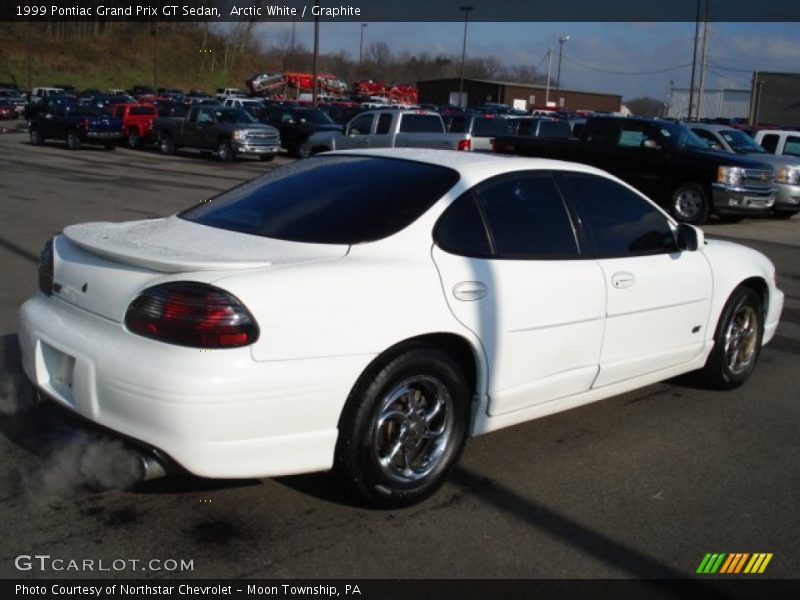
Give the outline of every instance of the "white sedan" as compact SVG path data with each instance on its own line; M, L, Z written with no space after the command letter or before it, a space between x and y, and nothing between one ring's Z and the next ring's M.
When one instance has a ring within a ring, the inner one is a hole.
M783 304L772 263L760 253L733 243L705 240L701 229L676 222L633 188L599 170L571 163L453 152L409 149L329 153L280 168L169 218L122 223L94 223L70 226L45 244L39 274L39 292L21 307L19 334L25 372L42 394L196 475L217 478L274 476L332 469L363 501L384 506L410 505L434 493L458 458L466 438L612 396L700 368L709 386L729 389L745 382L754 369L760 348L774 336Z

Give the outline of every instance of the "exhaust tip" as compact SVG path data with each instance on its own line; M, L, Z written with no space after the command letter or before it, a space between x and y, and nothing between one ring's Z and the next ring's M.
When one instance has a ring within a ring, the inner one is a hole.
M139 462L140 474L140 481L147 481L160 478L166 476L166 472L165 468L161 462L157 460L154 456L142 453L138 453L137 456Z

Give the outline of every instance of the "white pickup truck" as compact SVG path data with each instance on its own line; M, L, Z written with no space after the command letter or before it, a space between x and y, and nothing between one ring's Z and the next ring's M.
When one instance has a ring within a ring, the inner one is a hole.
M316 133L309 137L300 150L301 156L305 157L322 152L347 149L410 147L472 151L472 139L469 133L447 133L441 116L435 112L423 110L411 110L385 109L365 112L357 115L346 126L344 132L330 131Z
M800 157L800 131L784 130L762 130L755 133L755 140L768 152L772 154Z

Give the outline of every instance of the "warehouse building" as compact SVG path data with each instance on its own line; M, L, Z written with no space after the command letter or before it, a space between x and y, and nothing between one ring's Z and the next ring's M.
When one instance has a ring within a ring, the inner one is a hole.
M800 126L800 73L785 73L756 71L753 75L751 91L752 101L749 116L752 123L767 123L793 127Z
M703 91L702 99L697 89L694 95L692 117L696 114L699 107L699 115L700 119L731 118L738 118L747 119L750 108L750 91L739 89L710 89ZM689 115L689 89L672 88L668 94L666 104L666 116L675 119L687 119Z
M545 86L498 81L474 79L463 79L463 92L466 98L465 106L474 107L489 103L500 103L527 109L548 105L573 110L591 110L605 112L620 112L622 104L622 96L596 92L549 88L549 93ZM423 103L459 105L459 96L460 78L418 81L419 102Z

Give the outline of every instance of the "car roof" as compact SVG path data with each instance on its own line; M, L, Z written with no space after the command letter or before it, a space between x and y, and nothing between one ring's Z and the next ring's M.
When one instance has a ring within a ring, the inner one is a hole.
M588 165L557 160L503 155L498 154L417 148L388 148L384 149L346 150L326 154L367 156L407 160L452 168L464 176L479 170L481 176L490 176L516 170L567 170L609 176L604 171Z

